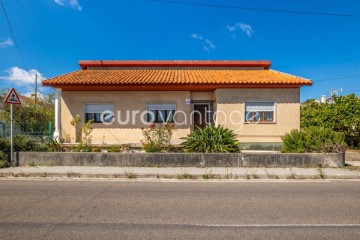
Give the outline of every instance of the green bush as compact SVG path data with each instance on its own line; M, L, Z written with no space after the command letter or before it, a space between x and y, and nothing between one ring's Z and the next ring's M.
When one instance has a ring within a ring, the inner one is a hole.
M19 135L14 137L14 151L18 152L22 151L39 152L44 152L48 151L48 146L47 148L46 144L40 143L35 140L25 136L24 136Z
M192 152L215 153L225 153L240 152L239 143L236 139L236 134L231 130L220 125L216 127L208 125L203 129L198 128L193 132L183 139L186 141L181 144L184 146L184 152Z
M313 127L309 127L302 130L293 130L289 133L285 134L282 138L283 142L282 152L291 153L303 153L308 152L329 153L333 153L344 152L346 148L345 137L343 133L336 132L331 129L325 128Z
M28 137L21 135L16 135L18 136L14 136L14 151L18 152L23 151L29 151L33 152L36 151L40 151L45 152L49 150L49 148L46 144L42 143L40 143L37 141ZM11 149L10 139L0 138L0 149L5 152L9 152L11 151L10 147Z
M121 150L120 146L116 145L114 145L110 146L107 150L109 152L120 152Z
M10 147L11 149L10 142L9 140L2 137L0 137L0 150L1 150L5 152L10 152Z
M4 152L0 151L0 168L10 167L9 166L8 159L6 154Z

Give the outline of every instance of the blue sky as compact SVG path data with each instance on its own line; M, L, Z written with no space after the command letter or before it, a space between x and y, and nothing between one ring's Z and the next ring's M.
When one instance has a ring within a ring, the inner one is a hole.
M78 60L119 59L184 59L273 60L273 69L315 80L334 79L314 83L313 87L304 87L301 91L301 101L311 98L319 98L324 94L328 96L331 89L343 89L342 94L348 94L354 91L359 95L360 89L360 17L343 17L243 10L234 8L210 7L138 0L3 0L15 36L15 40L8 26L3 12L0 13L0 87L14 87L24 94L28 94L34 89L33 80L28 77L40 72L46 79L79 69ZM360 1L356 0L271 0L178 0L184 2L269 9L276 9L307 12L318 12L360 15ZM18 47L21 51L25 65L19 56Z

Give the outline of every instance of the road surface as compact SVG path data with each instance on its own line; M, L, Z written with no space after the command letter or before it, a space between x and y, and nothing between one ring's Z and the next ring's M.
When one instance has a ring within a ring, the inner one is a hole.
M0 239L7 239L166 239L331 239L360 239L360 181L330 182L170 182L103 181L83 180L16 180L2 179L0 183Z

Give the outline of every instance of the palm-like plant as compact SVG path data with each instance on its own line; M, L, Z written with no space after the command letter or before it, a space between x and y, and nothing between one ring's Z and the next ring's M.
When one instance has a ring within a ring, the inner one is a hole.
M231 130L220 125L216 126L207 125L204 129L198 128L193 132L183 139L186 141L182 143L184 152L192 152L215 153L226 153L239 152L240 150L239 146L239 142L236 138L236 134Z

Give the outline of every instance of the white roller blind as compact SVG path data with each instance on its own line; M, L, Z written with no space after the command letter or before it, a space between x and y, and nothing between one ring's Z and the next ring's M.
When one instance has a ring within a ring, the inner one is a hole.
M113 108L113 104L85 104L85 112L88 113L101 113L105 111L114 111Z
M246 102L246 112L252 112L269 111L274 111L275 102Z
M148 104L148 110L174 110L175 112L176 108L176 104L172 103L161 104L159 103L157 104Z

